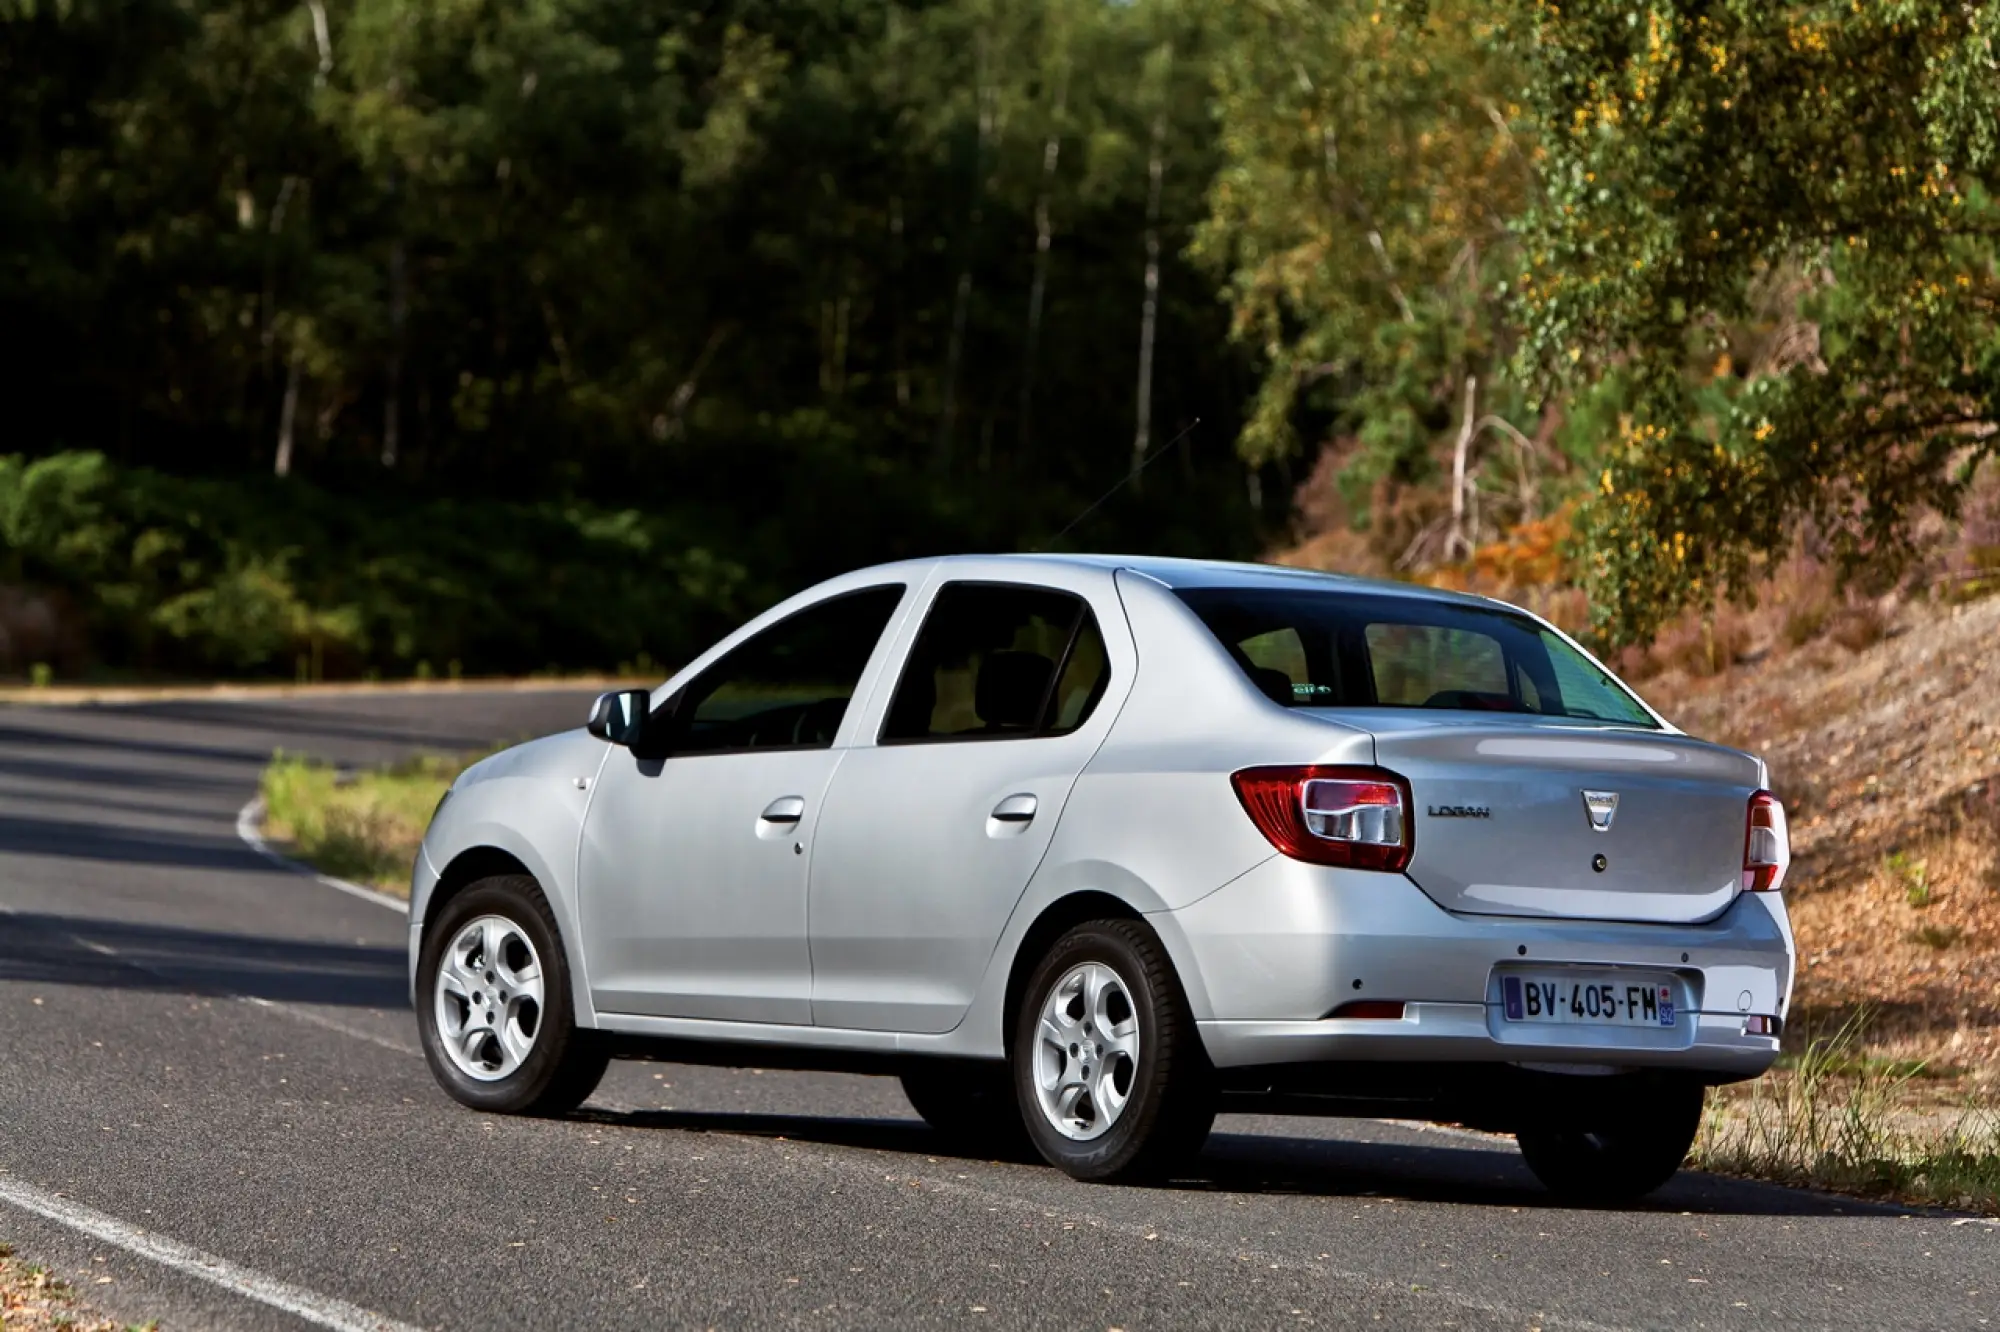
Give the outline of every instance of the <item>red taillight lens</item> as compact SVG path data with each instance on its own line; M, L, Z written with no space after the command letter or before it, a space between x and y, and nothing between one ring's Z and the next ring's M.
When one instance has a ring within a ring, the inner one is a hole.
M1413 847L1408 783L1402 777L1381 769L1308 765L1243 769L1232 775L1232 782L1247 813L1263 835L1284 855L1310 863L1399 873L1408 865Z
M1742 884L1745 891L1776 891L1780 889L1790 862L1788 826L1782 803L1770 791L1757 791L1749 798Z

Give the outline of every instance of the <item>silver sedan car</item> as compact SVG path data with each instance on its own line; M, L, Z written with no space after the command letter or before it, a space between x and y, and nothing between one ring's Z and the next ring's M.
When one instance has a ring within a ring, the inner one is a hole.
M1785 819L1759 759L1680 734L1570 638L1531 614L1482 598L1262 566L1154 559L1048 555L922 559L843 575L769 609L656 688L603 695L584 727L504 751L467 769L438 808L414 871L410 949L413 993L429 1063L448 1094L483 1111L561 1113L584 1100L614 1057L894 1073L925 1120L973 1152L1031 1152L1085 1180L1158 1176L1198 1149L1219 1110L1424 1118L1515 1134L1530 1168L1560 1194L1608 1199L1649 1192L1676 1172L1699 1126L1704 1087L1758 1076L1777 1056L1795 955L1780 887L1790 858Z

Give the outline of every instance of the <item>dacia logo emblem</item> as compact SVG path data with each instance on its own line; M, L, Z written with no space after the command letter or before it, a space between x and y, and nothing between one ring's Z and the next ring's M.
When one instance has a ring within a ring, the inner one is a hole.
M1597 832L1608 832L1611 828L1617 812L1620 796L1615 792L1585 790L1581 793L1591 828Z

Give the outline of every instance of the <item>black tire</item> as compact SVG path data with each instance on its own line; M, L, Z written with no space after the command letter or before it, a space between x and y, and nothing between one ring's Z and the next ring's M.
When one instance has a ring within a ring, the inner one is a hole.
M1661 1187L1679 1170L1698 1132L1702 1118L1705 1089L1696 1082L1651 1083L1635 1091L1608 1118L1616 1127L1522 1130L1515 1135L1527 1165L1552 1193L1566 1200L1590 1203L1620 1203L1637 1199Z
M567 962L548 903L533 878L516 875L486 877L455 896L425 925L417 971L416 1000L422 1046L433 1075L448 1094L467 1107L495 1113L548 1116L564 1114L580 1105L597 1088L610 1059L597 1034L576 1028ZM494 1080L480 1080L463 1071L446 1052L438 1014L437 980L445 949L464 925L483 916L498 916L516 926L534 947L542 973L543 1001L535 1021L530 1052L510 1074Z
M992 1159L1015 1160L1029 1159L1033 1153L1016 1099L1008 1067L1004 1064L938 1061L935 1065L909 1069L900 1076L904 1093L920 1116L956 1150Z
M1137 921L1114 919L1079 924L1061 937L1034 970L1015 1015L1011 1062L1020 1118L1033 1145L1045 1160L1077 1179L1092 1181L1156 1180L1199 1151L1215 1117L1214 1078L1184 994L1163 947L1150 929ZM1082 1140L1066 1135L1043 1109L1037 1069L1041 1014L1054 989L1073 968L1093 962L1110 968L1126 991L1140 1038L1136 1066L1124 1069L1128 1097L1121 1111L1098 1136Z

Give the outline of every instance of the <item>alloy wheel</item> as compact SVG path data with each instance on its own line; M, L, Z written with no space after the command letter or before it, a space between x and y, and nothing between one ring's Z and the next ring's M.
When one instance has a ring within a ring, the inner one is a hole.
M1115 1124L1128 1106L1137 1075L1141 1037L1136 1008L1125 981L1109 966L1092 960L1069 968L1050 988L1042 1003L1033 1062L1040 1107L1049 1124L1070 1140L1089 1141L1102 1136Z
M456 932L439 962L434 999L438 1034L445 1053L459 1070L473 1079L488 1082L502 1080L518 1070L534 1049L544 1009L543 969L533 944L518 923L500 915L482 915L467 922Z

